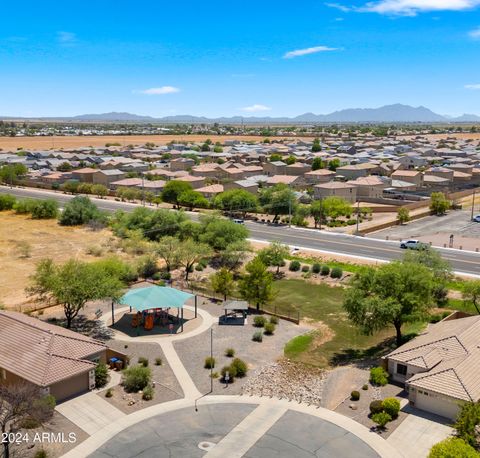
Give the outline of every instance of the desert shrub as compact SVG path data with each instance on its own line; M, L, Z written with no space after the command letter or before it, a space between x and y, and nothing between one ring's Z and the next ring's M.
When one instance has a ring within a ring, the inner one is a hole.
M101 388L105 386L108 382L109 377L108 374L108 370L107 365L103 363L99 363L95 368L95 387L97 388Z
M148 401L153 399L154 395L154 390L152 386L151 385L147 385L143 390L142 397L142 399Z
M254 326L257 327L264 327L266 323L266 318L263 316L259 315L254 317Z
M138 359L138 363L142 365L143 367L147 367L149 366L149 362L148 358L144 357L139 357Z
M294 260L290 262L289 266L289 270L292 271L299 271L301 267L301 263L297 260Z
M307 265L303 265L301 269L303 273L304 272L308 272L310 271L310 267Z
M228 371L229 377L229 383L233 383L235 378L237 375L237 370L235 366L229 365L231 366L225 366L221 369L222 381L225 382L225 377Z
M312 266L312 272L316 274L320 273L321 271L321 265L318 263L314 263Z
M270 317L269 321L271 324L278 325L279 321L278 317L273 315L271 316Z
M219 378L219 373L217 372L212 372L210 375L210 376L212 379L216 379Z
M370 413L373 415L379 413L383 411L383 405L381 400L375 400L371 402L369 406Z
M267 335L273 335L276 327L273 323L266 323L264 327L264 334Z
M76 196L66 204L62 213L59 219L59 224L66 226L84 225L92 221L106 222L107 218L105 213L101 212L89 198L84 196Z
M262 342L263 340L263 335L261 331L258 331L253 334L252 340L256 342Z
M215 358L213 357L207 357L205 358L204 367L206 369L213 369L215 366Z
M137 392L144 389L151 381L151 369L142 365L138 365L129 367L123 370L123 383L124 387L127 392Z
M385 386L388 382L388 373L381 367L375 367L370 369L370 382L374 385L381 386Z
M23 200L18 200L13 207L15 213L20 214L30 214L35 203L33 200L25 199L21 199Z
M156 358L155 359L155 365L160 366L163 364L162 358L158 357Z
M160 279L165 280L171 280L171 273L167 271L163 271L159 272L160 276Z
M358 391L352 391L351 394L351 398L349 398L353 401L358 401L360 398L360 392Z
M111 388L107 389L107 390L105 394L105 397L109 398L113 396L113 392L112 388Z
M362 387L362 391L363 390L367 391L369 389L368 384L364 384Z
M58 217L59 212L58 203L52 199L42 200L35 201L31 208L31 215L33 219L53 219Z
M34 458L47 458L48 456L48 454L46 450L42 448L42 449L39 450L35 452Z
M339 279L340 278L343 276L343 270L339 267L333 267L330 274L331 278Z
M102 247L93 245L87 247L86 252L87 254L92 256L99 257L103 255L103 251Z
M157 261L155 257L150 255L147 255L140 258L137 265L137 271L139 276L143 278L151 278L158 270Z
M330 267L327 265L323 265L321 266L321 270L320 272L322 276L326 276L329 275L330 271Z
M383 400L382 405L383 411L390 415L392 419L397 418L400 410L400 403L398 399L391 397Z
M24 418L23 418L20 423L20 427L24 429L33 429L38 428L41 426L41 422L36 418L32 416L28 416Z
M0 197L0 211L9 210L13 209L16 203L16 198L13 196L9 194L1 194Z
M380 428L384 428L387 423L392 420L391 416L388 413L384 412L380 412L372 415L372 419Z
M30 258L31 256L31 252L32 248L30 244L26 241L18 241L14 244L16 244L16 249L19 257L22 258Z
M476 426L480 424L480 403L467 402L462 405L456 420L454 427L458 436L473 447L477 447L478 434Z
M203 271L204 269L204 267L200 264L196 264L195 269L197 271Z
M227 348L225 351L225 356L230 357L234 357L235 353L235 350L232 348Z
M242 360L239 358L234 358L230 366L231 368L235 368L236 376L240 378L245 377L248 371L248 367L246 363Z

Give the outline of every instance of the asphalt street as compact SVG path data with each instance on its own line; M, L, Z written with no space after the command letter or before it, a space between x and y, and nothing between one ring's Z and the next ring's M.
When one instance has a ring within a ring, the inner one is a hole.
M247 221L246 225L250 232L250 240L270 242L276 240L294 247L304 249L317 250L322 252L375 260L380 262L400 259L405 251L400 249L398 242L328 232L310 229L291 228ZM435 248L441 253L442 257L450 262L455 272L480 276L480 253L440 248ZM74 197L63 193L27 188L11 188L0 185L0 193L8 193L18 197L31 198L54 198L62 205ZM138 206L137 204L92 198L98 208L108 211L114 211L118 210L131 211ZM198 213L187 212L194 220L198 218Z

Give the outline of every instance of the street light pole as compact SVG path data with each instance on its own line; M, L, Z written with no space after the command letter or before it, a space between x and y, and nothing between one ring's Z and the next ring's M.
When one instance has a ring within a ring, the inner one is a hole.
M210 364L210 390L209 392L204 394L195 400L194 403L195 412L198 412L197 401L206 396L212 393L213 393L213 340L213 328L210 328Z
M359 201L357 198L357 211L356 228L356 233L358 236L359 230Z
M476 191L474 188L473 193L472 205L471 214L471 219L473 222L474 214L475 198Z
M142 206L145 207L145 199L144 182L144 174L145 173L141 172L142 184Z

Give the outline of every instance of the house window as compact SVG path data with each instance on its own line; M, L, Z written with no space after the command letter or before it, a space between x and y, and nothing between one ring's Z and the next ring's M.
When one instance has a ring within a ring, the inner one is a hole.
M396 366L396 370L397 374L401 375L406 376L407 372L407 366L402 364L397 364Z

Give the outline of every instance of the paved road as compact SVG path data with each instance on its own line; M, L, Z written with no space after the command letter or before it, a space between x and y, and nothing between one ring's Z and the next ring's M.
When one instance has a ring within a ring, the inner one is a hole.
M356 257L365 258L381 261L389 261L402 258L403 252L398 246L398 242L378 240L374 239L307 229L290 228L251 222L247 222L246 225L251 233L251 240L266 241L278 240L291 246ZM480 275L480 253L453 250L438 248L442 256L449 261L456 272L476 275ZM27 188L11 188L0 186L0 193L9 193L19 197L43 198L52 197L62 204L70 200L73 196L61 193ZM103 199L93 199L100 209L111 211L121 210L131 211L138 205ZM190 213L193 220L198 218L197 213Z
M255 421L259 407L245 404L202 405L196 413L190 408L179 410L141 421L118 434L92 454L90 458L168 457L172 458L219 457L278 458L326 458L330 457L345 458L354 456L358 458L379 458L379 454L354 434L326 420L302 413L283 410L265 426ZM259 433L255 426L262 429Z

